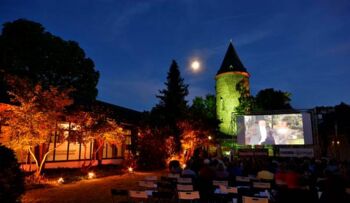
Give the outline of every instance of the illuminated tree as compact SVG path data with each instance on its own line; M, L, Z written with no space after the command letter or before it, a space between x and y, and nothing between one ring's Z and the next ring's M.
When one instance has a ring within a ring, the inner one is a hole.
M239 101L239 105L237 106L235 110L238 115L250 114L254 112L259 112L260 110L257 106L255 100L255 99L251 94L250 96L250 91L247 84L247 80L241 80L236 86L237 91L240 93Z
M143 127L140 131L138 138L138 142L139 144L137 149L138 153L137 160L137 165L140 169L149 170L161 169L166 166L166 162L169 156L173 154L174 148L172 137L166 138L162 135L162 131L156 128Z
M101 159L101 157L97 157L97 156L99 152L102 148L104 143L115 144L115 145L124 143L125 141L125 136L123 135L122 128L112 119L107 118L103 119L98 119L92 129L92 134L95 141L95 144L97 144L97 147L94 153L94 160L98 160L100 165Z
M80 127L78 127L74 132L72 137L70 134L72 140L74 141L78 141L76 142L81 143L84 149L83 157L84 161L82 167L83 171L87 169L85 163L86 165L85 161L87 156L86 151L87 153L87 148L89 143L94 141L94 137L92 133L91 134L92 127L95 123L95 120L91 112L88 112L80 110L76 110L76 111L67 116L67 121L68 121L75 124Z
M22 150L27 151L35 162L36 166L36 177L40 177L40 173L43 167L47 157L55 148L46 151L39 157L36 156L34 151L36 147L47 146L51 141L51 137L57 129L57 123L64 115L65 108L72 104L73 100L69 96L71 89L63 91L59 91L58 88L50 87L46 90L39 84L34 87L34 89L27 85L27 81L16 78L11 78L8 83L17 87L15 92L8 92L12 97L12 102L17 105L12 105L5 115L6 119L7 130L3 132L7 140L7 145L14 150ZM58 132L59 135L58 142L63 144L63 140L68 139ZM60 145L58 144L56 148Z
M123 134L123 130L121 126L117 124L115 120L109 118L105 113L101 112L101 109L94 109L90 112L80 111L75 112L68 117L69 121L73 122L79 126L77 134L73 139L75 139L84 146L84 161L86 158L86 148L88 143L93 142L96 146L94 151L94 155L87 166L85 166L85 161L83 165L83 170L87 170L97 159L100 164L101 157L97 157L99 153L103 147L104 143L115 144L115 145L124 143L126 138Z

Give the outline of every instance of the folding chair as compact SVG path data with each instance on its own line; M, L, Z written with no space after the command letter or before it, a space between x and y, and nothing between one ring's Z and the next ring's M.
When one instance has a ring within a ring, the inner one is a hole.
M253 197L243 196L242 199L242 203L268 203L268 198L263 198Z
M189 192L178 192L178 197L179 201L183 200L192 201L190 202L195 201L200 199L200 197L199 192L197 191L193 191Z
M172 178L180 178L180 174L175 174L171 173L167 175L169 176L167 177Z
M125 198L125 201L116 201L116 203L127 203L128 201L128 192L127 190L123 190L111 189L112 201L114 203L115 201L114 202L114 197L122 198L124 200Z
M177 183L186 184L192 184L192 178L183 178L179 177L177 180Z
M253 182L252 186L254 187L252 188L263 189L271 189L271 183L267 182Z
M251 178L249 177L240 176L236 176L235 181L236 179L236 185L243 186L250 186L250 184Z
M139 200L141 203L143 200L147 200L148 198L147 192L145 191L141 191L131 190L130 189L129 194L130 199Z
M239 197L238 190L238 188L236 187L230 187L222 185L219 185L220 193L220 194L215 195L221 199L220 203L221 202L237 202Z
M193 191L194 189L193 190L193 185L189 185L177 184L177 191Z
M250 182L251 177L250 179L250 177L240 176L236 176L236 182Z
M219 186L221 193L225 194L232 193L237 194L238 192L238 191L237 187L230 187L223 185L219 185Z
M224 186L228 186L228 181L222 180L224 181L217 180L213 180L213 186L219 187L219 186L223 185Z

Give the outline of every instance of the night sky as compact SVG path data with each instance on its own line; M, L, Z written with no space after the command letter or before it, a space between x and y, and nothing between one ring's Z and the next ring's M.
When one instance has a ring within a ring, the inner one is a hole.
M340 0L265 1L261 0L254 1L174 0L147 0L142 1L102 0L0 0L0 23L23 18L41 23L48 31L67 40L76 40L85 51L87 56L93 59L100 74L98 99L140 111L148 110L157 103L156 95L159 89L163 89L169 67L173 58L177 61L186 83L190 85L188 98L189 102L196 96L202 96L215 93L215 75L220 66L229 43L231 39L243 63L251 75L251 89L254 96L259 90L271 87L292 93L292 105L296 108L303 109L323 105L335 105L341 102L350 103L350 1ZM197 57L205 68L199 73L192 73L189 68L191 61Z

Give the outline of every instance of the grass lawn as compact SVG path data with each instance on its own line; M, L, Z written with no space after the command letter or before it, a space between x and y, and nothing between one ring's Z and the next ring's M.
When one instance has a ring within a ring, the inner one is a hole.
M138 185L137 181L142 180L147 176L155 175L159 177L167 173L166 171L157 171L155 172L143 172L127 173L120 175L111 176L88 180L83 180L76 182L49 187L37 189L28 190L22 198L22 202L26 203L27 202L112 202L112 198L110 192L111 188L120 189L141 189Z

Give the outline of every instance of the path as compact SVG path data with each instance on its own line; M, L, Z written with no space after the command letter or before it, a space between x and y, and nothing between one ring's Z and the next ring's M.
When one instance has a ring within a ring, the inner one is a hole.
M157 172L136 172L132 174L128 174L113 176L102 178L90 180L85 180L70 184L57 186L50 188L46 188L30 190L26 192L22 199L22 203L41 202L55 203L64 202L66 203L71 202L82 202L86 203L91 202L112 202L112 198L110 192L111 188L122 189L139 189L137 181L142 180L147 176L155 175L159 177L163 174L165 174L165 171Z

